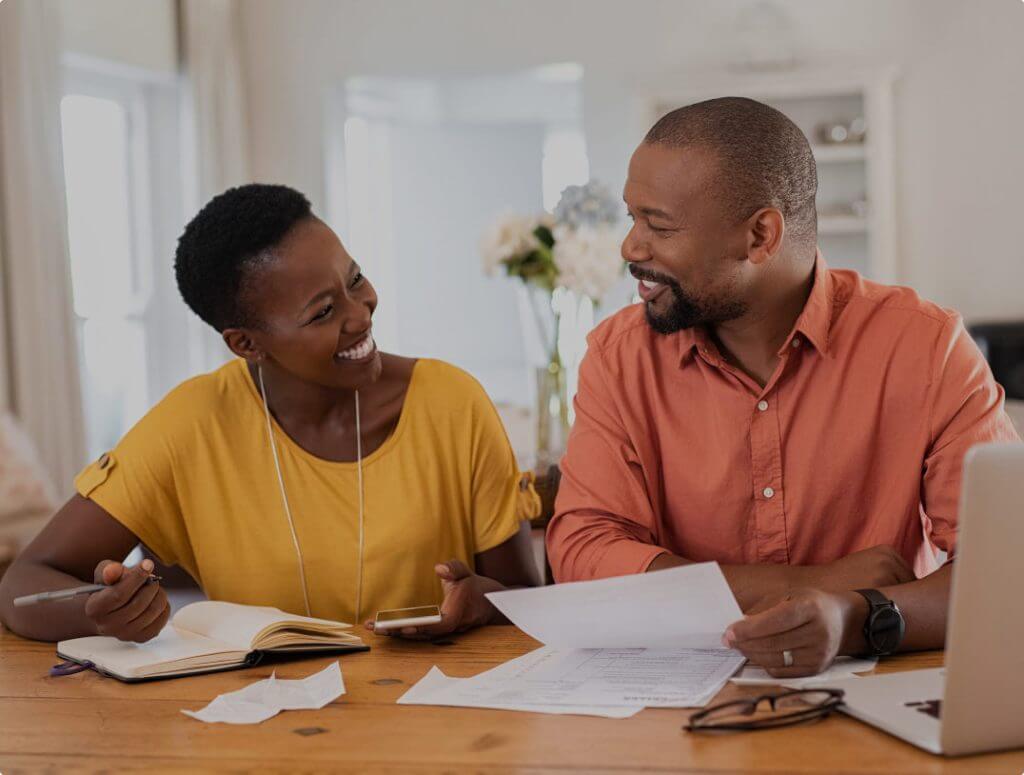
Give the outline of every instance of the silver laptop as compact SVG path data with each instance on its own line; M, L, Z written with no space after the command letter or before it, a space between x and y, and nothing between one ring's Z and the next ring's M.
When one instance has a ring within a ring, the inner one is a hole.
M1024 444L992 444L975 447L966 455L961 499L959 531L946 640L945 667L850 679L828 684L845 690L843 712L931 752L952 755L1024 747Z

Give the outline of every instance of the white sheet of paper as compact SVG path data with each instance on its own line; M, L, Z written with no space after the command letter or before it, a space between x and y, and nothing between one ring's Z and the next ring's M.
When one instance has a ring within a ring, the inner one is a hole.
M799 689L817 685L824 685L831 681L853 677L857 674L873 670L877 664L877 658L868 658L837 657L833 663L824 671L816 675L802 678L772 678L764 668L749 665L738 675L730 680L737 685L779 685L789 688Z
M721 649L721 637L727 626L741 619L743 615L717 563L701 563L661 571L590 581L488 593L487 598L518 627L547 646L559 648L680 648Z
M270 678L256 682L236 691L220 695L199 711L181 710L184 714L208 723L219 722L237 724L258 723L272 717L283 710L314 709L322 708L346 692L339 662L333 662L321 671L304 679L290 680L278 680L273 672Z
M470 700L460 695L459 686L470 679L447 677L438 667L434 666L428 673L398 700L398 704L445 705L568 715L593 715L611 718L626 718L634 715L643 709L642 706L602 707L562 705L546 705L538 703L515 704L506 701L490 704L485 700Z
M399 699L400 703L497 708L552 713L577 713L615 717L631 716L642 707L692 707L705 705L745 661L740 653L721 647L722 632L743 615L717 563L703 563L652 573L537 588L490 593L486 596L516 625L546 646L470 679L451 679L434 669Z
M743 656L727 650L661 649L580 649L562 650L545 647L472 678L443 680L431 672L400 699L399 703L499 708L547 713L570 713L619 717L631 716L643 707L697 707L705 705L743 663Z
M550 650L541 648L471 678L454 678L447 676L435 666L398 700L399 704L439 705L486 708L554 714L599 716L611 718L627 718L642 710L642 705L620 706L577 705L566 703L547 703L540 697L529 696L525 700L521 697L502 696L502 687L514 687L522 677L550 658Z
M724 649L577 649L553 652L558 657L546 661L530 674L521 678L532 692L540 687L553 698L560 697L562 701L597 704L640 704L646 707L701 707L714 697L726 682L744 663L744 657L736 652Z

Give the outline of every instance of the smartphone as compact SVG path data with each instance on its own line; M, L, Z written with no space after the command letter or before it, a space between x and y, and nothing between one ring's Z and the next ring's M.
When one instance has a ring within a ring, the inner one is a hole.
M374 631L381 631L398 628L419 626L439 623L442 619L439 607L435 606L423 606L379 611L376 615L374 623Z

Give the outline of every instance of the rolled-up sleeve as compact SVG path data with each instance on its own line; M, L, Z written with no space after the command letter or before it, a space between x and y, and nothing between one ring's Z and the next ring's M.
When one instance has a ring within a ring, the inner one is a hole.
M580 368L578 389L574 404L576 417L562 464L562 477L546 540L550 563L556 582L584 580L645 572L655 557L667 551L656 544L656 523L639 458L622 421L619 403L622 399L615 392L599 346L592 339Z
M979 443L1001 441L1019 441L1018 435L1004 409L1004 390L994 379L988 364L965 329L959 316L952 316L942 330L937 341L931 389L930 418L931 443L925 459L921 498L923 511L930 525L930 538L936 546L952 555L955 551L957 532L957 514L964 456L971 447Z

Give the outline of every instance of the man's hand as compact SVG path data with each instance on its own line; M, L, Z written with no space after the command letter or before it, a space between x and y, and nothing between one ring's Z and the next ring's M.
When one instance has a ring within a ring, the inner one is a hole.
M444 600L441 606L442 621L436 624L402 628L386 634L415 639L428 639L452 633L461 632L499 620L497 611L484 596L487 592L498 591L505 588L495 580L475 574L460 560L453 559L435 566L435 572L442 581ZM365 622L366 629L373 630L373 620Z
M722 639L723 645L737 649L753 663L763 666L775 678L793 678L817 674L827 668L838 654L854 651L863 643L860 631L867 614L867 608L861 596L855 592L833 593L815 589L800 589L792 592L779 602L766 610L746 617L728 627ZM792 655L792 665L785 666L784 650Z

